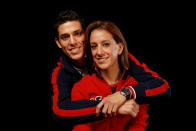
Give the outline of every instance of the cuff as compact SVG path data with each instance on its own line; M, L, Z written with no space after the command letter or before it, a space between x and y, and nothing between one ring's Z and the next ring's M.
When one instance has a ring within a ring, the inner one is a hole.
M131 94L132 92L131 98L135 100L136 99L136 95L135 91L132 86L128 86L128 87L131 91Z

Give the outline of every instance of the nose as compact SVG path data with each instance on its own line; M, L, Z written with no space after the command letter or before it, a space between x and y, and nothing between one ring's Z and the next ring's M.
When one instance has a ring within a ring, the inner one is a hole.
M70 45L74 45L76 42L76 41L75 37L71 35L70 38L70 42L69 40Z
M97 54L100 55L104 54L103 53L103 48L100 46L98 46L97 50Z

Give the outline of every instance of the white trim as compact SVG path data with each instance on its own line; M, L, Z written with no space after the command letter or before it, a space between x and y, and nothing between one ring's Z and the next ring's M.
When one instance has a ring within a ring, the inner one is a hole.
M132 86L129 86L134 93L134 97L135 96L133 99L137 99L136 98L136 93Z

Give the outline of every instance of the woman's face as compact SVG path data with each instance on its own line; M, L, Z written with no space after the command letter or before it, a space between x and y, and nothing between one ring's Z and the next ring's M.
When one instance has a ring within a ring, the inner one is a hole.
M123 49L123 44L121 43L116 43L116 42L111 34L107 31L103 29L96 29L91 32L90 39L91 52L92 52L93 59L96 64L100 69L104 70L108 69L112 67L119 67L118 64L118 55L120 55L122 53Z

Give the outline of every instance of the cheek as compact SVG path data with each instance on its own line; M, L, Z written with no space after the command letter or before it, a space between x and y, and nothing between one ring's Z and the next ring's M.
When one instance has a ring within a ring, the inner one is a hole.
M62 49L64 52L65 53L67 54L69 52L68 49L68 45L65 41L64 43L61 43Z
M62 45L63 50L67 52L68 52L68 48L67 45Z
M117 46L113 46L112 49L112 55L114 56L118 56L119 47Z
M91 50L92 56L93 57L95 57L96 51L97 50Z
M78 42L84 44L84 35L78 38Z
M68 42L66 41L61 41L60 39L60 41L62 48L65 48L68 44Z

